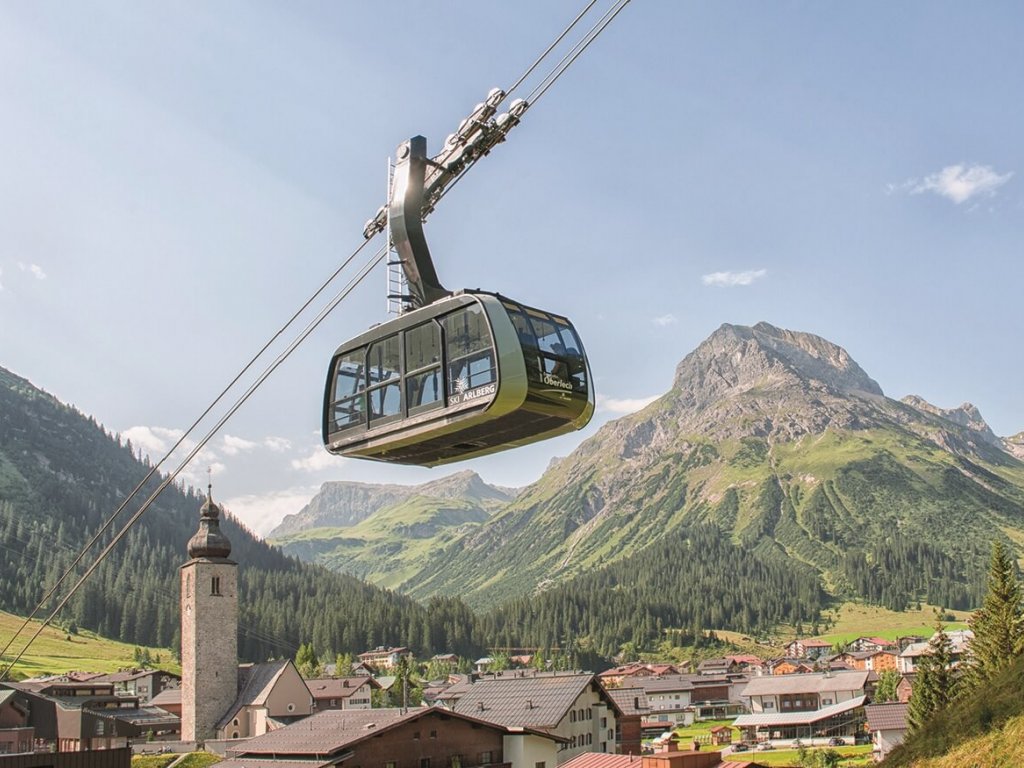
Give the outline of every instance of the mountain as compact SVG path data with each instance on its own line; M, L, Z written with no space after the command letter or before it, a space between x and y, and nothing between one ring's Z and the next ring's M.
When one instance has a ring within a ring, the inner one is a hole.
M147 473L149 467L133 454L134 450L85 416L7 370L0 368L0 609L26 616L84 543ZM275 656L293 656L300 643L312 642L319 653L358 652L379 644L406 645L422 653L449 651L470 655L483 651L465 607L456 601L434 601L428 610L408 598L296 560L254 537L228 514L221 525L233 545L231 557L239 563L240 618L239 649L243 659L260 660ZM176 647L179 624L178 567L185 561L186 543L196 530L202 496L172 484L84 585L62 614L62 621L133 644L163 647ZM137 507L138 501L121 515L126 519ZM144 499L157 483L146 486Z
M287 516L266 539L290 555L368 580L383 587L394 588L418 571L425 559L490 518L491 514L515 498L516 490L487 485L474 471L464 471L416 486L368 484L354 482L325 482L318 493L299 513Z
M487 484L474 471L464 471L416 486L389 484L372 484L342 481L324 483L315 497L298 513L286 516L278 526L267 535L269 539L284 541L284 536L318 528L342 528L357 525L379 510L397 505L414 497L443 501L454 500L467 503L480 511L492 511L513 499L517 491Z
M972 405L944 412L915 397L904 403L887 397L844 349L820 337L760 323L753 327L723 325L679 364L671 390L644 410L605 425L568 457L561 460L486 523L466 532L409 578L401 588L419 599L438 594L462 594L471 605L484 607L563 584L592 569L632 557L681 526L715 524L754 557L814 569L832 594L859 596L897 608L918 599L952 607L972 606L980 593L991 539L999 534L1016 550L1024 543L1024 463L1005 449Z
M415 494L376 510L352 527L313 527L294 533L277 536L272 534L268 541L293 556L391 588L400 584L416 572L430 554L449 545L461 535L489 519L490 513L476 502L466 499L429 496ZM386 499L392 496L391 485L384 495Z

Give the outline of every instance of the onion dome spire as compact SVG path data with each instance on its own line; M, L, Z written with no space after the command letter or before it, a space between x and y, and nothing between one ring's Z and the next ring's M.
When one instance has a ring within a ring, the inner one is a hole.
M190 558L227 558L231 551L231 544L225 534L221 532L219 525L221 509L212 499L212 482L208 487L208 496L201 508L199 529L190 540L188 544L188 553Z

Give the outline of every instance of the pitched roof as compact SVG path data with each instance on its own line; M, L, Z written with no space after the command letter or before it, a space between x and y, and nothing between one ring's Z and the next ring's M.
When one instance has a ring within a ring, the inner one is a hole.
M636 756L625 754L618 754L585 752L562 764L559 768L627 768L633 763L637 768L641 761Z
M743 697L805 693L820 693L840 691L854 691L863 690L868 675L867 671L838 671L830 674L811 673L757 677L751 679L741 693Z
M643 688L636 687L630 688L623 688L605 689L620 714L624 716L636 716L650 713L650 706Z
M886 703L873 704L865 706L865 712L868 729L872 731L887 730L902 730L907 728L909 703L890 702Z
M326 768L336 763L334 760L315 760L299 759L295 760L265 759L244 757L230 758L216 764L221 768Z
M315 756L320 759L325 759L351 747L362 740L371 738L404 723L426 717L457 718L508 733L504 726L436 707L422 707L406 710L395 708L382 708L367 710L327 710L250 740L229 751L239 760L269 755L278 756Z
M238 695L235 701L218 723L217 728L224 728L244 706L264 705L278 679L291 664L291 660L284 660L245 665L240 665L238 672Z
M344 678L325 678L304 680L306 684L315 699L346 699L350 697L363 687L372 688L371 679L364 676Z
M703 688L730 684L734 680L726 675L681 674L658 677L645 677L627 678L630 685L636 687L641 688L649 695L658 693L680 691L691 691L697 688ZM738 676L737 680L746 679Z
M121 670L115 673L105 674L90 678L90 681L101 682L110 682L114 683L121 682L126 682L162 673L161 670L151 669L131 669L127 670Z
M865 695L816 710L800 712L770 713L764 713L741 715L732 723L736 727L750 727L784 725L802 725L811 724L857 708L863 705L866 699Z
M542 728L555 727L564 718L579 696L592 684L605 696L604 689L597 685L595 676L591 674L570 674L500 677L480 680L468 687L455 704L454 711L503 725Z
M162 691L150 700L150 704L156 706L181 705L182 701L180 688L169 688Z
M792 642L798 642L807 647L831 647L832 643L823 640L813 639L801 639Z

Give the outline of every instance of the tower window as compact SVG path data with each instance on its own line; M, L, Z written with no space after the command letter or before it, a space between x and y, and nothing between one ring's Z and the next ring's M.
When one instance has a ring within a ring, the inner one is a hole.
M211 595L221 595L220 586L220 576L215 576L211 578Z

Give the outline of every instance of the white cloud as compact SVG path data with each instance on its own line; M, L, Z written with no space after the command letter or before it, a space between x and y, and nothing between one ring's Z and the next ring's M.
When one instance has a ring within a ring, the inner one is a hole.
M724 287L746 286L763 277L767 274L767 269L756 269L758 270L736 271L725 271L706 274L702 276L702 281L704 285Z
M598 410L612 413L620 415L626 415L641 410L659 398L660 394L644 398L627 398L623 399L606 397L598 394L596 403Z
M157 460L166 454L170 447L183 436L183 430L170 428L142 426L133 426L123 431L120 436L130 441L136 449L141 448L145 454Z
M676 324L678 320L673 314L669 313L652 318L652 323L660 327L665 327Z
M282 452L291 448L291 441L285 438L281 437L270 436L263 439L263 445L270 450L276 452Z
M277 526L286 515L296 513L302 509L317 492L317 487L295 487L263 494L244 495L224 500L224 506L254 532L263 537Z
M299 470L310 472L316 472L339 467L345 463L346 459L330 453L321 445L312 449L309 455L304 458L298 459L293 459L290 463L292 468Z
M958 205L978 195L994 196L998 188L1007 183L1014 176L1013 172L1002 174L995 172L990 166L974 165L967 167L963 163L944 167L941 171L930 175L919 181L915 179L908 181L903 187L909 188L911 194L919 194L931 192L951 200ZM890 184L890 190L894 189Z
M222 450L226 455L233 456L241 452L247 452L259 447L259 443L234 436L225 434L222 438Z
M47 276L43 269L38 264L26 264L18 261L18 268L23 272L28 272L34 276L37 280L45 280Z

